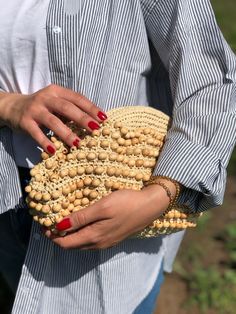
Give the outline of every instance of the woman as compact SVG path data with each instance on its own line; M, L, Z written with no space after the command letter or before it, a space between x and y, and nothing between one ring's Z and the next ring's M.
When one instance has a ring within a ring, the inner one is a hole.
M0 219L1 233L0 248L1 256L0 269L14 290L20 278L12 313L142 313L152 313L162 277L163 268L169 272L183 233L146 240L123 240L135 231L141 229L160 215L170 205L165 189L158 185L152 185L139 192L129 191L117 192L85 210L73 215L57 227L61 230L73 230L72 235L54 239L45 237L37 224L30 225L24 206L18 172L24 182L27 176L25 168L30 168L40 160L40 151L38 145L52 155L56 149L38 126L50 129L69 145L79 145L79 138L68 130L60 117L74 121L89 130L99 128L99 124L106 119L106 110L126 105L146 105L156 107L173 117L172 125L153 175L167 177L163 182L175 197L175 185L168 177L182 184L183 190L178 201L195 211L202 211L222 203L226 174L226 167L235 142L235 57L223 38L217 26L209 1L164 0L122 1L85 1L71 0L19 1L15 0L6 4L2 3L0 17L0 86L2 91L0 95L1 139L1 214ZM31 229L29 244L27 238ZM131 214L136 219L128 219ZM16 128L27 132L21 133Z

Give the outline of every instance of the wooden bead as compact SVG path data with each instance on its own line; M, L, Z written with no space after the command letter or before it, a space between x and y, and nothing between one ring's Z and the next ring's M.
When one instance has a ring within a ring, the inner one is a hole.
M116 150L117 153L120 154L124 154L126 150L124 147L118 147Z
M54 204L52 207L52 211L55 213L57 213L61 211L61 205L59 204Z
M82 160L86 158L86 154L84 152L80 152L77 154L77 158L78 160Z
M61 193L58 191L53 191L51 195L54 200L58 199L60 197Z
M82 180L77 180L76 184L78 189L79 189L83 188L84 184L83 180L81 179Z
M122 169L122 176L124 177L128 177L130 172L128 169L124 169L123 171Z
M116 168L115 174L116 176L120 176L122 173L122 169L118 168Z
M104 184L107 189L108 189L112 188L113 184L113 182L111 181L106 180Z
M94 187L98 187L101 183L101 181L100 180L95 178L94 180L93 178L91 185Z
M142 152L143 151L139 148L135 148L133 152L135 156L136 155L140 155Z
M181 217L181 213L179 211L175 210L174 213L175 218L180 218Z
M92 199L96 199L98 196L98 192L96 191L92 191L91 193L90 191L89 197Z
M63 209L69 208L68 207L70 203L68 200L64 200L61 205Z
M83 198L81 201L81 205L84 206L89 204L89 199L87 198Z
M122 128L122 123L118 121L117 120L114 124L114 128Z
M68 169L62 169L59 174L61 178L63 178L67 176L68 174Z
M140 141L136 138L132 138L131 142L133 146L137 145L139 142Z
M117 190L119 189L120 185L120 183L118 182L113 182L112 189Z
M25 191L26 193L30 193L32 191L32 187L29 185L25 187Z
M60 215L56 215L55 218L55 223L60 223L63 219L64 218Z
M143 165L145 168L151 167L150 166L150 162L148 160L144 160Z
M84 196L83 195L82 191L78 190L75 192L76 199L80 199Z
M107 173L110 177L111 176L115 175L116 171L116 168L114 167L109 167L111 168L107 168Z
M91 148L97 146L97 141L93 139L92 139L87 143L87 147Z
M35 190L31 190L29 194L29 196L31 199L35 199L34 198L37 192Z
M42 152L41 155L42 159L45 160L49 158L49 156L46 152Z
M135 177L136 180L139 181L143 179L143 174L141 173L137 173Z
M42 225L44 225L45 218L39 217L38 222Z
M33 219L35 222L39 222L39 217L35 215L34 217L33 215Z
M89 160L93 160L97 158L95 157L97 157L95 153L91 152L89 154L88 152L87 159Z
M43 223L44 226L46 227L50 227L52 225L52 221L48 218L46 218Z
M99 166L95 168L94 172L99 175L100 175L104 172L104 168Z
M130 139L129 139L125 140L124 146L125 145L127 147L132 145L132 143Z
M131 159L128 161L128 165L131 167L135 166L135 160Z
M40 211L42 210L42 206L44 206L40 203L39 203L35 206L35 210L39 212Z
M66 196L67 195L71 192L71 190L69 186L64 186L62 189L62 194Z
M30 174L32 177L36 175L37 173L38 175L38 169L33 168L30 170Z
M105 137L106 136L110 135L110 129L108 127L104 127L102 131L102 133Z
M47 161L46 159L45 165L46 169L51 169L53 167L53 163L49 158Z
M73 212L74 207L75 206L71 203L70 203L67 209L68 210L71 212L72 210Z
M73 203L75 201L76 197L74 194L71 194L67 196L68 201L71 203Z
M147 140L147 144L152 145L154 143L154 139L152 138L148 138Z
M133 148L129 147L126 149L126 155L132 155L133 153Z
M84 174L85 170L85 168L81 166L80 165L77 169L77 174L80 175Z
M122 135L126 135L129 131L127 128L123 127L120 129L120 131Z
M74 201L74 206L77 207L75 206L80 206L81 204L81 199L77 199Z
M54 136L53 136L50 138L53 143L55 143L57 140L58 139Z
M143 165L144 161L142 159L138 159L135 161L135 165L138 167L144 166Z
M73 168L69 169L69 172L68 173L70 177L71 178L75 177L77 174L77 169Z
M125 164L128 164L129 160L130 160L129 157L125 156L123 160L124 165Z
M37 205L38 204L33 201L30 201L29 203L29 207L32 208L36 208Z
M115 161L116 160L118 155L117 154L113 152L113 154L112 152L109 156L109 160L111 161Z
M119 146L119 144L114 142L112 143L111 144L111 149L114 151L116 151Z
M56 141L55 140L54 145L56 148L57 149L59 149L61 147L62 143L60 141Z
M65 209L61 211L61 215L64 217L68 217L66 216L70 215L70 211L67 209Z
M144 173L143 178L142 180L145 182L148 182L149 181L151 176L147 174L145 174Z
M77 189L77 185L76 182L73 182L69 184L71 192L73 192Z
M146 134L150 134L151 130L150 128L146 128L143 130L143 134L148 135Z
M126 143L125 139L124 139L120 137L117 139L117 143L120 145L125 145L125 141Z
M120 132L116 131L115 133L114 131L111 135L111 139L112 137L115 141L116 140L120 138Z
M130 172L129 170L129 176L130 178L134 178L136 176L136 172L131 170Z
M42 198L42 193L38 192L37 192L34 197L35 200L40 201Z
M163 226L165 228L169 228L170 224L168 221L164 221Z
M44 214L48 214L50 211L50 206L48 205L43 205L41 210Z
M50 175L50 181L53 182L57 182L59 178L59 176L57 174L53 173Z
M83 191L83 195L86 196L88 196L90 194L91 190L89 188L85 188Z
M104 148L108 148L109 146L109 141L107 140L102 140L100 144L101 147Z
M118 155L117 158L117 162L123 162L123 161L125 157L122 155Z
M74 160L75 159L75 155L71 153L69 153L68 155L67 153L66 160L69 161Z
M148 149L143 149L142 152L143 156L149 156L150 150Z
M106 160L107 156L107 153L103 152L101 152L100 154L99 152L98 159L101 160Z
M93 173L94 169L94 167L92 166L87 166L85 169L85 173L88 174L89 174Z
M92 134L93 137L99 137L101 133L99 130L93 130L91 134Z
M92 179L89 177L85 177L83 180L83 182L85 186L89 186L92 182Z

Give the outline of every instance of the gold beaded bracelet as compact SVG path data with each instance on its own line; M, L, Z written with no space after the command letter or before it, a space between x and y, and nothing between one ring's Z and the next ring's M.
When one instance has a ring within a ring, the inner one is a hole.
M179 196L181 188L180 184L176 181L168 177L164 176L152 176L149 180L149 181L145 183L145 186L147 186L151 185L156 184L160 186L164 189L165 189L166 193L170 200L169 206L168 206L167 210L168 210L174 206L172 205L175 205ZM176 192L175 197L173 197L171 192L169 188L167 187L165 183L161 182L160 179L164 179L173 183L175 183L174 184L176 188Z

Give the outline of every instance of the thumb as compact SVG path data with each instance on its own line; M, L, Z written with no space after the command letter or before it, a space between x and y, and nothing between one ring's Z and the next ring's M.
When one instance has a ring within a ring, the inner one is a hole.
M94 204L78 211L65 218L59 223L55 226L58 231L71 231L79 229L86 226L87 225L102 219L109 218L105 216L102 210L101 201L99 201Z

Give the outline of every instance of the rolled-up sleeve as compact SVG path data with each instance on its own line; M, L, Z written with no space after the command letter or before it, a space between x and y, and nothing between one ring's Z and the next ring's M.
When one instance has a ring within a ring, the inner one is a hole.
M235 56L223 37L217 25L211 5L208 0L160 0L156 1L149 1L149 6L146 12L146 22L148 35L168 72L174 106L171 127L169 131L157 165L153 174L168 176L180 182L184 187L183 192L180 197L179 202L188 206L195 211L201 211L222 204L226 181L226 168L236 140L236 60Z

